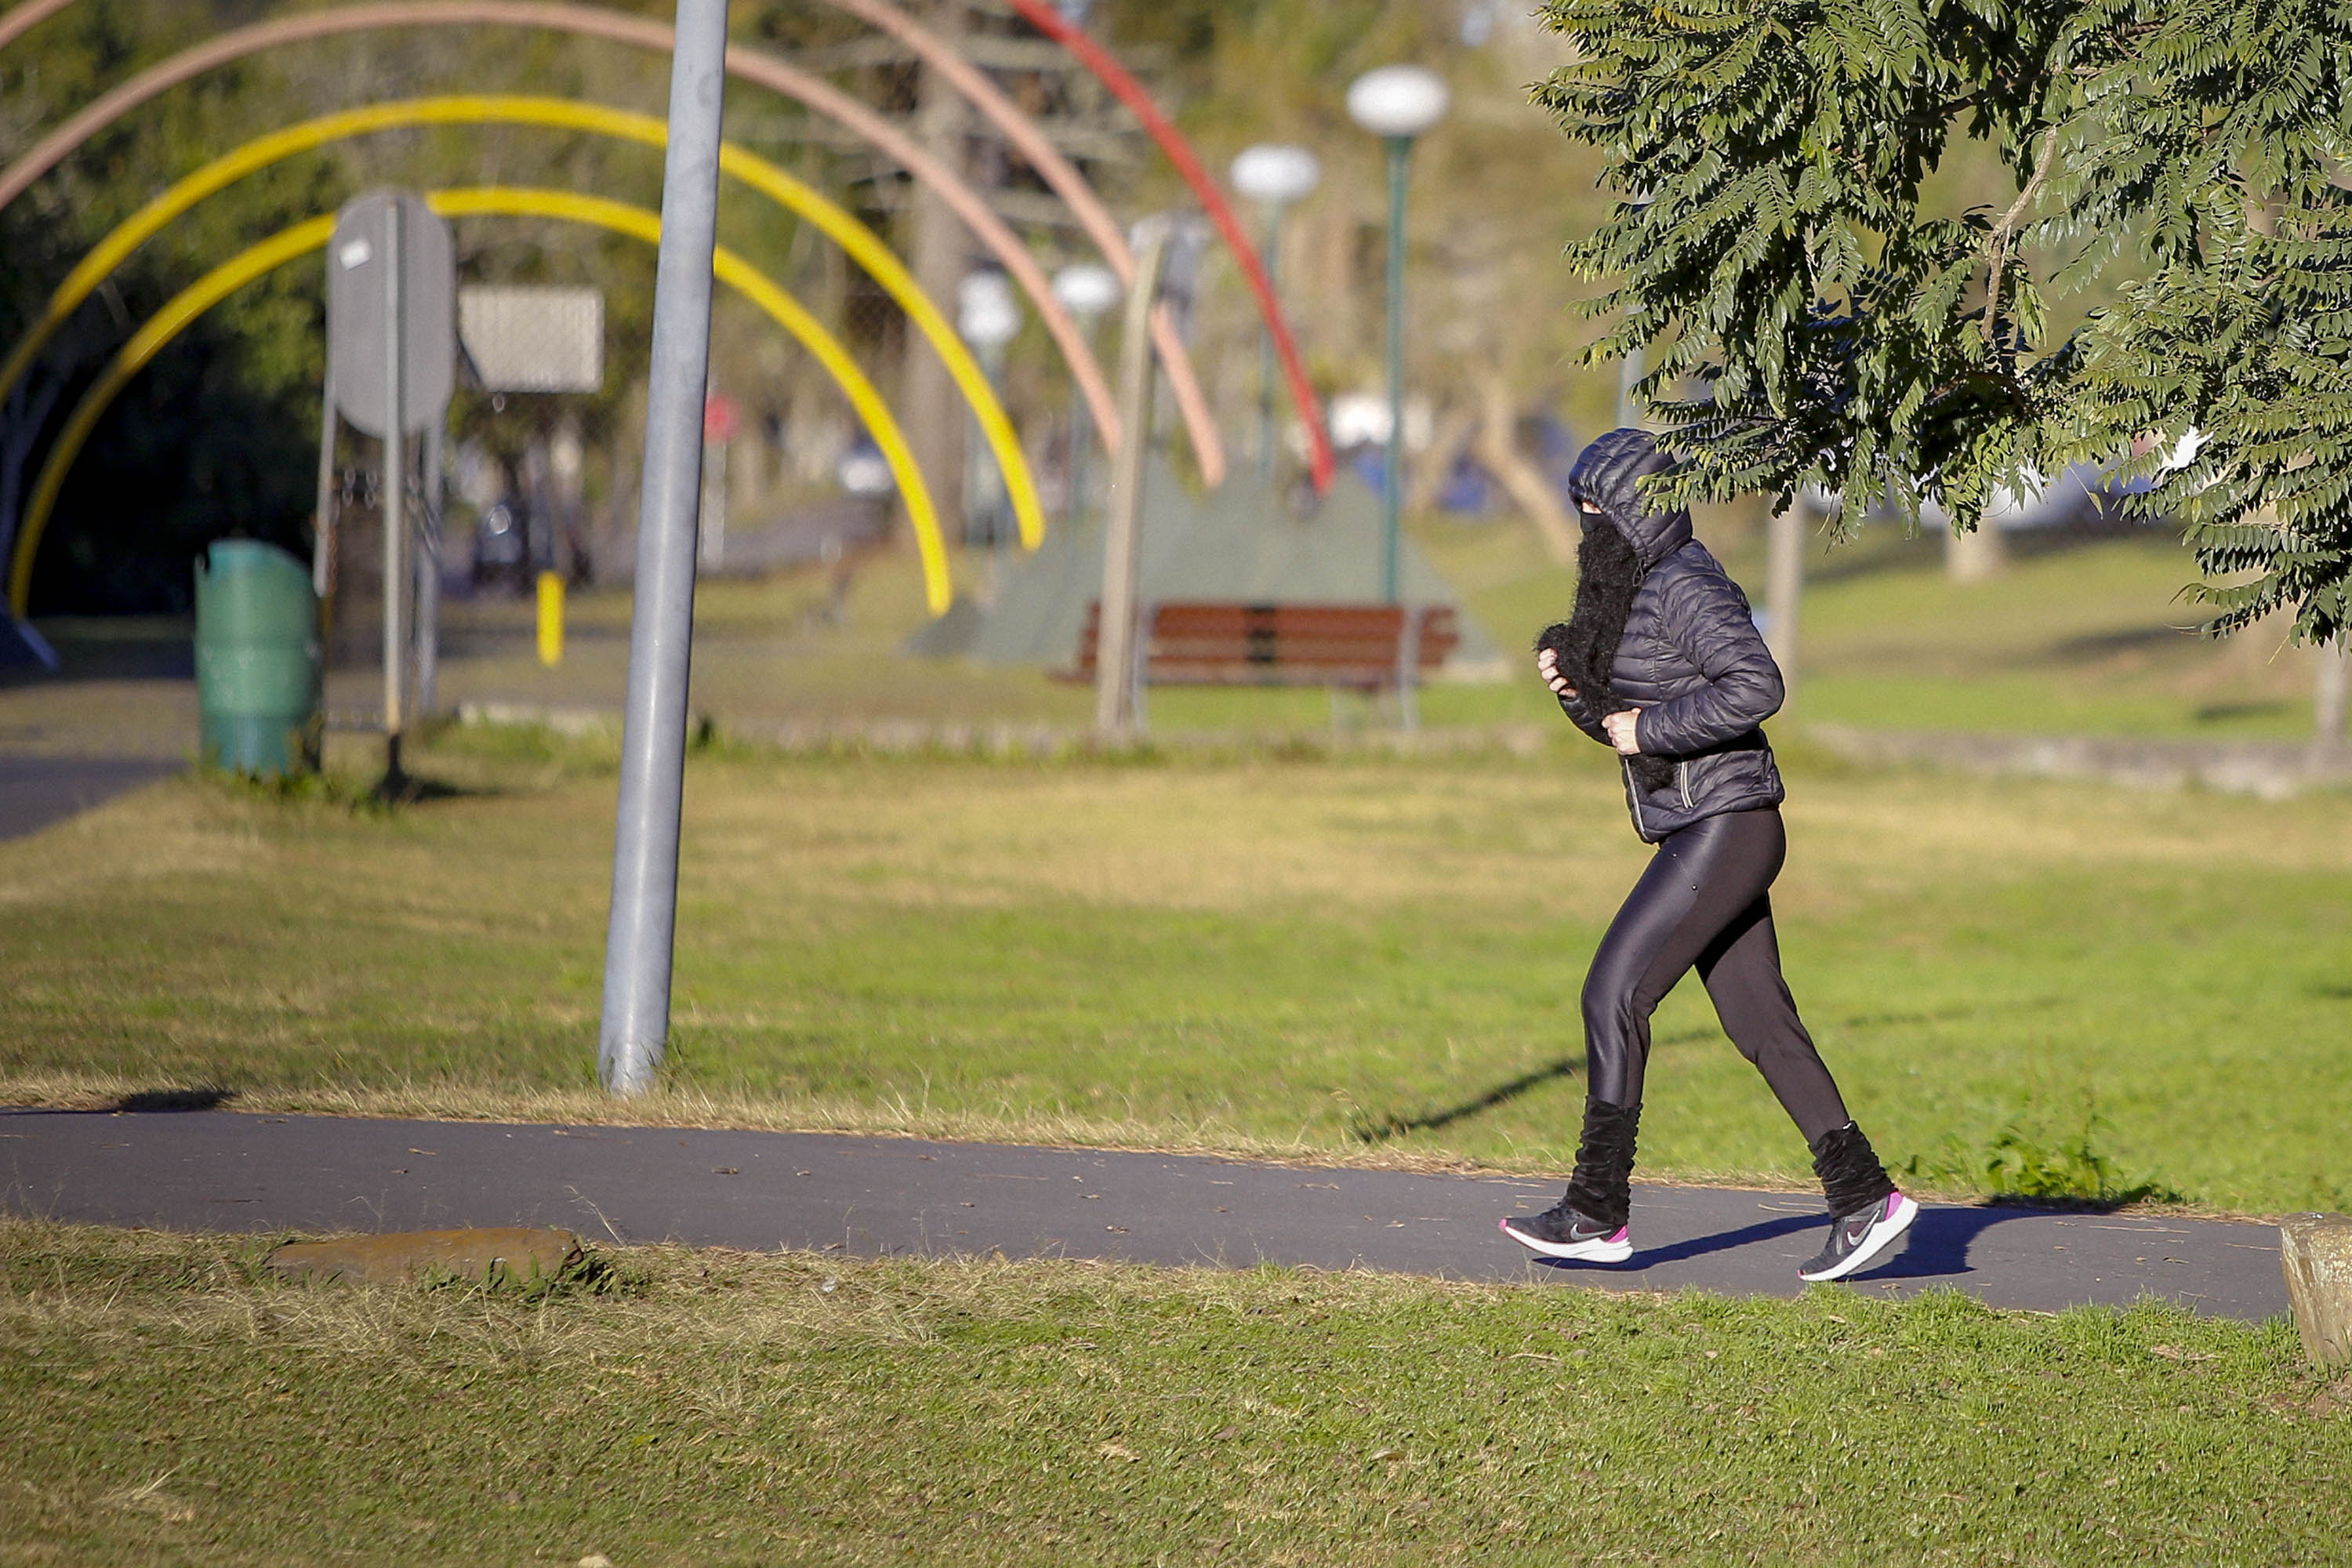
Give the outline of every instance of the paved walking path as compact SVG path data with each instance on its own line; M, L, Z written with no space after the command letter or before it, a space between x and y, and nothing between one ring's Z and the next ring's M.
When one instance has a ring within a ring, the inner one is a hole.
M1825 1219L1817 1197L1794 1194L1643 1186L1634 1195L1635 1260L1622 1267L1537 1265L1496 1229L1501 1216L1546 1207L1559 1191L1553 1181L1294 1166L1199 1156L960 1144L821 1134L279 1117L215 1111L75 1112L0 1110L0 1208L63 1221L211 1231L355 1231L543 1224L619 1240L888 1255L987 1254L1104 1258L1174 1265L1360 1267L1464 1279L1550 1281L1619 1289L1705 1288L1727 1293L1795 1294L1797 1265L1820 1245ZM1852 1283L1891 1297L1954 1286L1997 1306L2045 1310L2164 1296L2217 1315L2254 1321L2287 1310L2274 1227L2248 1223L1930 1205L1904 1249Z

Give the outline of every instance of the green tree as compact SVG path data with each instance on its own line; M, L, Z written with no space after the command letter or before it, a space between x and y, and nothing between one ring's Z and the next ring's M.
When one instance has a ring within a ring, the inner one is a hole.
M1596 356L1647 350L1646 394L1691 461L1668 489L1710 499L1814 483L1842 494L1848 517L1885 504L1909 521L1930 500L1964 521L1979 515L1992 487L2080 459L2112 463L2147 487L2130 504L2181 523L2209 580L2199 590L2224 632L2284 608L2310 638L2337 636L2352 615L2352 197L2340 184L2352 143L2352 5L2331 0L1550 0L1544 16L1579 51L1538 90L1570 137L1601 152L1616 202L1607 221L1570 252L1577 269L1608 285L1591 308L1613 322ZM1948 213L1931 200L1934 175L1969 138L1984 142L2011 174L2014 201ZM2084 295L2098 302L2061 331L2053 300Z

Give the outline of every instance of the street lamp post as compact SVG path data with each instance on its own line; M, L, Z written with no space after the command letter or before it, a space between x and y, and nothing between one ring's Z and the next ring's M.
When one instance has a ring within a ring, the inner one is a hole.
M1384 548L1382 579L1384 601L1394 604L1399 598L1403 428L1403 305L1407 175L1412 142L1443 117L1449 104L1448 88L1435 74L1416 66L1391 66L1368 72L1352 82L1347 93L1347 110L1359 126L1383 138L1387 145L1390 196L1387 279L1387 384L1389 425L1384 467L1383 500Z
M1006 348L1021 330L1022 317L1006 275L990 268L969 273L958 286L959 333L974 350L992 389L1001 392ZM1001 543L1005 523L1003 485L979 440L967 441L968 462L966 486L967 542L971 542L971 521L985 517L990 545Z
M1251 146L1236 156L1230 169L1230 180L1238 193L1259 205L1265 221L1261 258L1271 290L1278 294L1280 238L1284 216L1289 206L1313 192L1322 176L1319 163L1308 150L1293 145L1263 143ZM1272 485L1276 443L1275 393L1276 375L1276 351L1270 328L1262 327L1258 456L1260 481Z
M1125 291L1117 276L1104 266L1081 263L1063 268L1052 279L1055 297L1071 314L1090 340L1100 318L1121 300ZM1089 450L1095 437L1085 398L1073 396L1070 421L1066 521L1073 531L1083 523L1088 511Z
M727 27L725 0L678 0L651 343L637 556L599 1052L600 1078L614 1095L637 1095L651 1089L665 1050L670 1005L702 444L702 404L707 383Z

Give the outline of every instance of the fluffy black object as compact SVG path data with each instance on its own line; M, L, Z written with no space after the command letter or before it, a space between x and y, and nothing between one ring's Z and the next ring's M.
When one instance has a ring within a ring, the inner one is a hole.
M1576 1167L1564 1199L1580 1213L1613 1231L1626 1225L1630 1210L1630 1175L1634 1165L1641 1107L1622 1107L1598 1100L1588 1100Z
M1815 1139L1811 1145L1815 1171L1822 1185L1828 1206L1833 1215L1843 1216L1884 1202L1895 1188L1868 1140L1855 1123L1849 1122Z
M1612 686L1612 666L1645 570L1633 546L1622 531L1603 519L1588 519L1578 551L1578 584L1570 620L1548 626L1537 638L1535 649L1556 654L1558 668L1576 695L1561 699L1562 709L1580 731L1603 744L1612 744L1601 720L1608 714L1624 710ZM1672 765L1662 758L1641 752L1628 759L1636 781L1645 791L1664 788L1673 776Z

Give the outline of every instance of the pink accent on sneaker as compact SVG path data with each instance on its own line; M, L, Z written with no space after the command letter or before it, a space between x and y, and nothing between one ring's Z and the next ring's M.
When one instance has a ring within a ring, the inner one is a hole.
M1630 1238L1630 1225L1628 1224L1609 1238L1609 1243L1612 1245L1622 1242L1628 1242Z

